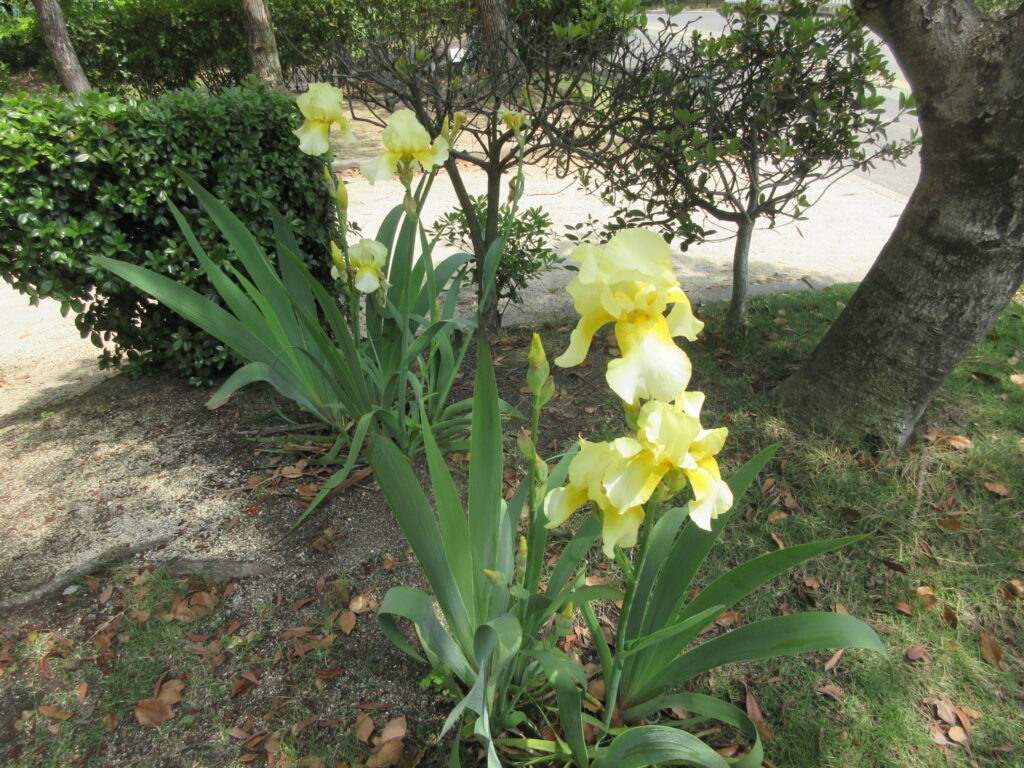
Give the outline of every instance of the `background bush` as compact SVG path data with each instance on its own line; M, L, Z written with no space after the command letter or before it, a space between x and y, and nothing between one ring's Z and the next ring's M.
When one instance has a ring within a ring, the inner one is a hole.
M12 16L0 13L0 62L6 65L12 72L36 66L47 59L47 53L40 34L36 18L30 15L20 16Z
M279 208L292 223L315 274L327 280L329 264L326 251L333 221L331 203L324 191L320 161L300 153L291 131L301 121L290 97L247 86L209 96L196 91L171 92L155 102L136 102L93 93L63 100L50 96L7 97L0 102L0 276L31 298L51 297L61 302L63 312L75 311L77 328L96 343L111 342L101 355L101 367L123 364L132 375L164 371L206 382L229 363L230 357L219 343L113 276L92 266L91 257L103 255L143 265L215 297L171 215L166 201L179 205L214 261L234 260L215 228L171 169L176 166L188 171L235 212L267 248L272 242L271 205Z
M64 9L71 38L90 83L96 89L154 97L167 91L197 85L217 89L240 84L250 70L240 6L237 0L71 0Z
M238 0L63 0L62 5L72 41L91 85L100 90L151 98L167 91L197 85L215 90L240 84L250 69ZM478 26L470 0L270 0L269 5L285 79L299 89L305 81L332 80L336 63L362 41L375 38L424 40L441 30L458 35L471 34ZM577 34L584 34L592 50L597 39L613 45L631 26L636 0L511 0L509 11L530 46L543 48L551 42L553 25L578 25ZM50 73L54 72L30 5L26 4L19 17L0 13L0 61L12 71L38 66Z
M496 275L496 291L499 299L521 303L523 298L521 293L529 283L559 266L561 261L557 254L549 245L553 237L552 223L548 214L540 207L518 209L513 217L511 206L504 204L499 207L499 231L508 237ZM431 230L431 234L443 242L472 254L469 225L462 209L457 207L441 216ZM486 195L471 196L478 227L485 228L488 209Z

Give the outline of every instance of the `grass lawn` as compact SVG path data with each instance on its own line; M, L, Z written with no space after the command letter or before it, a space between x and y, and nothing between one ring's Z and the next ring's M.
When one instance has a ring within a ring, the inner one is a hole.
M846 612L874 624L889 650L888 658L860 651L812 654L719 670L700 679L704 689L763 716L769 765L791 768L917 768L921 766L1008 766L1024 764L1024 643L1020 639L1024 598L1024 293L1008 308L987 338L947 381L926 416L917 442L906 452L871 453L793 431L771 401L769 392L811 349L853 290L840 288L753 299L749 334L740 349L728 349L715 329L721 328L726 307L714 304L697 311L708 326L703 338L688 348L694 364L693 388L707 393L703 423L731 429L723 458L725 473L767 444L781 442L781 450L742 503L745 508L710 557L701 585L717 570L775 548L861 532L868 538L769 583L710 630L719 633L748 620L810 609ZM233 765L320 766L390 765L385 758L369 756L374 739L400 739L405 749L399 765L444 766L444 749L428 745L438 729L437 713L407 711L410 725L383 717L374 708L374 686L388 685L383 663L372 652L353 659L343 639L378 634L371 613L382 592L367 584L408 577L409 564L373 563L362 579L323 580L309 595L276 594L248 607L244 624L234 621L232 585L172 576L160 570L112 569L79 582L81 638L50 625L4 626L0 635L0 695L22 702L15 721L0 723L0 764L13 767ZM556 374L560 393L541 420L564 425L552 453L578 432L593 440L620 435L616 403L603 383L603 362ZM497 358L519 387L525 364L529 334L512 333ZM352 708L331 692L337 677L358 663L365 708ZM570 325L543 332L552 358L565 346ZM260 716L247 719L239 703L259 694ZM399 673L431 681L423 668L411 664ZM704 734L714 744L728 744L729 733ZM426 694L420 707L434 707L438 698ZM160 754L178 754L170 764Z

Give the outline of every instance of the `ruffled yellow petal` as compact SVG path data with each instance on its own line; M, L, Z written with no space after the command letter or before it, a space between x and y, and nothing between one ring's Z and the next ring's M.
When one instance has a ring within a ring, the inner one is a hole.
M638 506L620 511L605 511L601 513L602 527L603 550L606 556L610 558L614 557L614 546L628 547L633 546L637 543L637 533L644 517L644 511L642 507Z
M299 140L299 150L306 154L316 156L322 155L328 152L330 148L329 137L329 122L307 118L299 128L292 132Z
M609 240L605 248L605 254L609 263L614 266L614 274L616 281L627 280L649 283L666 291L677 283L671 262L671 249L663 237L649 230L640 228L633 228L619 232Z
M702 430L695 439L690 449L690 453L697 462L699 463L719 453L722 449L728 434L728 429L724 427L708 430Z
M705 399L705 393L698 391L687 391L677 398L675 405L693 418L698 419Z
M704 327L704 323L696 318L692 311L691 304L681 288L677 286L668 291L668 301L675 303L668 316L668 321L670 333L673 337L682 337L694 342Z
M359 242L350 248L349 257L352 266L357 268L366 267L382 269L386 263L387 255L387 247L375 240L367 238L361 238Z
M308 119L327 122L342 122L346 120L343 108L344 98L343 93L340 89L325 83L311 83L307 91L296 98L296 104L304 117Z
M432 145L426 149L419 150L413 153L414 158L425 170L429 170L446 162L449 155L449 149L447 141L443 138L439 136Z
M688 385L691 374L691 364L685 353L671 340L666 319L661 315L647 316L641 315L630 320L616 323L616 337L623 354L621 358L611 361L608 366L606 380L613 391L627 403L633 403L642 398L672 401L680 397Z
M588 501L587 490L570 485L552 490L544 500L544 511L548 521L546 527L550 529L558 526L565 522L573 513L577 509Z
M403 109L395 112L389 119L382 135L382 141L388 149L398 153L411 156L418 152L428 149L431 143L429 133L417 119L412 111L407 109Z
M717 463L712 457L700 462L696 468L686 470L686 474L694 494L694 498L689 504L689 516L701 529L710 530L712 520L727 511L732 506L733 498L728 484L722 480Z
M387 257L387 248L376 240L362 238L358 243L350 248L348 256L351 268L355 270L354 281L355 288L364 293L372 293L380 287L382 275L382 270L385 265Z
M400 155L391 151L386 151L384 154L373 160L362 163L360 166L361 173L372 183L379 181L391 179L397 171L398 163L400 159Z
M684 467L691 452L693 441L701 434L701 426L698 418L687 413L679 404L673 405L657 400L650 400L642 406L637 419L638 437L644 447L654 455L657 461L677 469Z
M569 348L554 360L555 364L564 368L578 365L586 359L594 334L604 325L614 319L603 313L583 314L571 334Z
M378 271L370 268L358 268L355 273L354 280L354 286L358 291L368 294L375 292L380 286L380 279Z
M647 451L643 451L631 459L609 469L604 480L604 490L611 507L618 509L624 509L645 504L649 499L669 467L656 461L654 455Z
M348 118L343 118L337 121L342 140L348 143L354 143L358 140L351 128Z

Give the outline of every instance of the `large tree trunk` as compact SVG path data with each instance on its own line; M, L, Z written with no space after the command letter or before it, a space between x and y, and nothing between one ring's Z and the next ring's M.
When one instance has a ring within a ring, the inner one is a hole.
M65 89L70 93L88 92L91 88L69 37L64 16L57 0L34 0L40 31Z
M780 387L779 395L797 416L850 437L865 437L903 446L943 380L983 337L1024 280L1024 5L1012 18L996 21L985 19L970 0L855 0L861 18L887 42L908 78L917 99L923 140L920 180L893 234L853 298L801 369Z
M515 53L507 11L504 0L473 0L477 11L487 58L486 65L493 78L499 79L509 76L511 69L519 65Z
M283 90L284 86L281 66L275 37L266 0L242 0L242 16L247 38L249 53L253 74L271 89Z

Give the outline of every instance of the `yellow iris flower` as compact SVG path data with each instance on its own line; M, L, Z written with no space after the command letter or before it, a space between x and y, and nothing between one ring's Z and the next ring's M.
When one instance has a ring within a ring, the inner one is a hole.
M586 358L594 333L607 323L614 322L616 334L623 356L609 364L607 379L610 387L626 402L634 403L641 399L675 400L683 393L690 379L691 364L684 352L672 340L678 335L693 341L704 326L693 314L690 304L673 272L669 245L658 235L645 229L629 229L616 234L603 248L587 244L577 247L570 258L581 266L567 288L581 317L571 336L569 349L554 361L563 368L578 365ZM668 315L664 314L670 304L674 305Z
M350 270L354 270L354 286L360 292L369 294L377 291L383 280L383 269L385 265L387 256L387 248L379 242L371 239L363 238L355 245L350 248L348 256Z
M422 168L428 170L445 162L449 153L448 142L442 137L438 137L432 144L428 132L418 121L411 110L404 109L396 112L390 117L381 137L386 150L383 155L374 160L361 164L361 172L371 182L389 179L403 166L416 170Z
M293 132L300 140L299 148L304 153L316 156L325 154L330 150L329 135L331 123L338 123L344 141L354 142L355 139L343 110L343 91L326 83L311 83L306 93L299 95L296 99L296 103L305 120L301 127Z
M531 122L529 116L523 113L504 108L499 112L499 117L506 125L512 131L517 134L525 127L529 126Z
M711 520L731 508L732 498L728 485L722 480L714 455L721 450L727 435L725 427L706 431L700 426L699 413L704 397L701 392L688 392L672 404L652 400L644 403L638 415L636 438L620 438L610 443L591 443L581 439L581 449L570 465L568 484L551 492L545 500L545 512L549 520L548 527L560 525L577 509L588 501L594 502L601 517L605 553L611 557L616 545L627 547L636 544L638 529L644 517L644 508L660 482L668 475L687 478L695 497L689 506L689 515L700 528L710 529Z
M550 492L544 501L544 509L549 521L547 527L552 528L562 524L577 509L588 501L595 503L602 522L603 550L608 557L613 557L615 546L629 547L636 544L638 530L644 516L644 509L638 505L627 508L618 508L611 501L605 489L604 479L612 471L635 454L639 447L637 442L628 438L621 438L613 442L592 443L585 440L580 440L580 450L571 463L569 469L569 484Z

